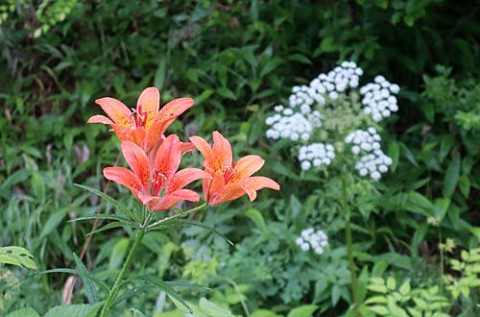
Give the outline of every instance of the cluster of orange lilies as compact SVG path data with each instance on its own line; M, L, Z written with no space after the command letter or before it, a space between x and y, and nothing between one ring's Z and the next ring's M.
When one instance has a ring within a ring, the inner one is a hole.
M233 162L231 143L217 131L213 132L213 146L199 136L192 136L189 142L182 142L176 134L165 136L166 130L180 115L193 106L194 100L190 98L181 98L173 100L160 109L160 95L157 88L149 87L144 90L138 99L136 109L131 110L119 100L108 97L95 100L108 116L93 115L87 123L100 123L109 125L120 141L123 155L130 169L122 167L107 167L102 171L107 179L127 187L137 199L151 211L168 210L181 201L199 202L200 197L199 193L183 187L202 178L204 198L207 204L214 205L236 199L246 194L252 202L256 197L256 191L263 188L280 189L280 185L268 177L251 176L263 166L264 160L258 155L249 155ZM183 155L197 148L203 156L203 170L191 167L178 171Z

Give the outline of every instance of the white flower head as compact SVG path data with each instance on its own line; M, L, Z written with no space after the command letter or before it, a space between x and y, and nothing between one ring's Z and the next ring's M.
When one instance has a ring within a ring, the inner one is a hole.
M312 250L318 255L322 255L325 249L328 245L328 237L326 233L322 230L315 230L312 228L308 228L301 231L300 236L295 241L298 246L304 251Z

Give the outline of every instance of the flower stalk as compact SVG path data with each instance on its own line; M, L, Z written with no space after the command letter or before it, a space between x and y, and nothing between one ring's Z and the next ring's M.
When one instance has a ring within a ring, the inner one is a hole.
M351 275L351 288L353 301L354 313L354 317L360 317L359 306L359 298L358 285L356 271L356 267L354 258L353 243L351 225L350 219L351 217L351 210L348 201L347 184L346 184L345 175L342 179L342 202L345 221L345 235L346 241L348 262Z
M146 232L144 228L141 228L137 234L134 243L120 272L116 279L115 283L109 293L109 294L101 311L100 317L106 317L112 303L116 296L121 286L124 277L130 264L133 259L137 249L141 242L144 236L145 232Z

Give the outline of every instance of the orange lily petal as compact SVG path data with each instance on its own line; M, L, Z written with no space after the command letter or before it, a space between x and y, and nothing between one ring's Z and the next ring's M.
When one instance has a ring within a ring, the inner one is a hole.
M169 125L179 116L194 105L194 100L190 98L179 98L173 100L160 109L155 118L155 121L165 121L169 122L167 126Z
M279 190L280 189L280 185L271 179L266 177L256 176L258 177L250 177L239 183L240 185L245 191L248 195L250 200L251 201L255 200L257 195L256 191L261 189L264 188L270 188L275 190Z
M178 136L172 134L167 137L161 144L158 148L153 162L153 166L162 174L168 179L172 177L178 169L181 160L180 141Z
M116 99L108 97L104 98L98 99L95 101L115 123L125 127L129 127L134 125L134 121L131 115L133 114L131 112L123 103Z
M150 211L167 210L171 208L181 201L184 200L195 202L199 201L199 194L191 190L183 189L175 192L171 194L168 194L162 197L154 196L141 195L141 199L144 205L146 205Z
M106 179L112 181L129 188L132 193L138 198L138 193L142 191L143 186L137 176L129 170L125 168L121 167L108 167L103 169L103 173Z
M143 113L147 116L146 118L145 129L149 130L158 112L159 107L160 103L160 94L157 88L153 87L149 87L144 90L139 97L137 103L137 111Z
M218 131L213 131L213 152L215 156L215 160L213 168L214 168L215 172L219 172L223 173L226 168L232 167L232 149L230 144L228 140L221 135Z
M210 205L210 202L219 199L219 196L222 196L221 192L222 192L225 187L225 183L224 176L223 174L212 173L212 180L209 180L205 179L204 181L204 198ZM207 187L206 186L208 181L208 187ZM207 188L208 189L206 191L205 188Z
M236 178L239 179L243 179L249 177L256 172L261 169L265 162L260 156L254 155L249 155L244 157L237 161L234 168L237 173Z
M206 173L206 172L196 168L185 168L174 175L169 185L167 192L168 193L174 192L180 189L194 181L200 179L211 178L210 174Z
M88 119L87 123L99 123L111 125L115 123L107 117L102 115L94 115Z
M134 143L129 141L124 141L126 142L122 142L122 151L126 161L136 176L137 176L144 188L148 188L150 180L150 168L148 158L144 151L140 147Z
M218 204L236 199L246 194L245 190L241 187L239 183L233 183L226 186L225 186L216 191L211 191L209 196L206 200L209 205L216 205Z
M213 151L207 141L202 138L198 136L193 136L189 138L191 139L190 140L193 144L200 152L203 156L205 160L203 164L206 168L213 169L214 159Z

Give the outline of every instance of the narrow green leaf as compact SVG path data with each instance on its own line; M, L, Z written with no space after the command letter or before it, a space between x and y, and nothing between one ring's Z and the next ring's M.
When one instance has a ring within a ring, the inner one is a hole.
M77 184L74 185L92 193L102 198L106 201L108 202L115 208L121 212L126 216L131 218L132 219L137 222L141 222L141 219L138 218L138 216L123 204L110 196L94 188L88 186Z
M85 286L86 293L89 303L92 304L98 303L100 301L97 288L94 282L93 281L91 274L77 255L74 252L73 256L77 266L78 266L79 270L79 274Z
M158 288L165 292L168 296L176 300L185 308L191 313L192 311L190 307L184 299L168 284L159 278L155 276L150 275L146 275L142 276L135 276L131 279L143 281L154 285Z
M226 242L233 246L234 244L224 235L217 230L200 222L191 220L181 219L172 219L172 221L167 222L159 224L153 227L149 228L149 230L158 230L162 228L174 227L181 226L195 226L203 228L208 230L223 238Z
M92 215L79 217L72 220L70 220L70 222L75 221L81 221L98 219L111 220L112 220L124 223L129 225L133 227L138 227L138 224L137 224L133 222L129 219L125 217L113 215L103 214L94 214Z
M92 232L89 232L88 235L92 235L95 234L112 229L120 227L124 227L128 225L122 222L111 222L99 228Z

